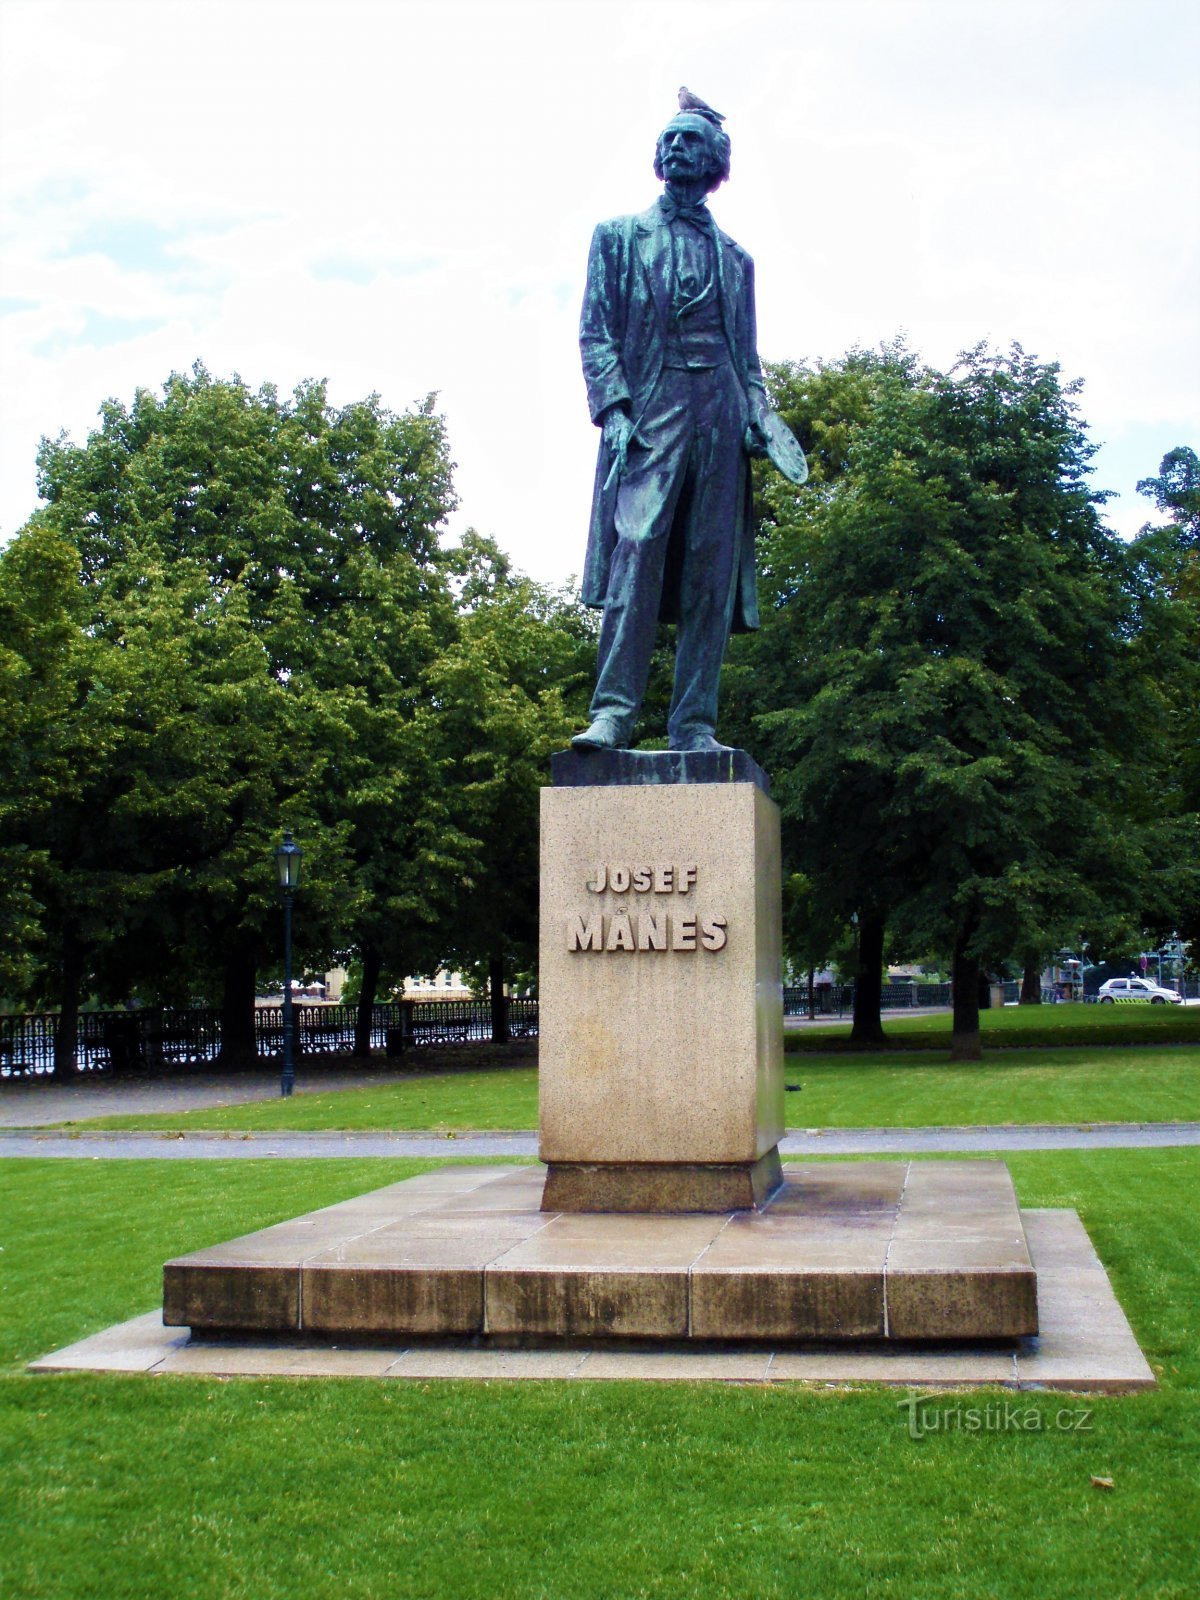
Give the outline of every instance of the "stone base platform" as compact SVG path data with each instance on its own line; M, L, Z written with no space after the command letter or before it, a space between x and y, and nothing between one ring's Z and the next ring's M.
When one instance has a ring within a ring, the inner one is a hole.
M1065 1209L1021 1212L1038 1281L1039 1336L1011 1342L921 1347L903 1343L785 1347L707 1346L696 1342L635 1347L550 1341L520 1349L496 1348L477 1340L417 1339L336 1342L302 1334L213 1336L165 1326L157 1310L103 1330L31 1363L30 1372L82 1371L218 1377L371 1378L392 1381L653 1381L822 1386L869 1385L936 1391L974 1389L1084 1393L1121 1393L1154 1388L1155 1379L1076 1213Z
M541 1204L544 1212L651 1213L726 1212L767 1207L783 1182L781 1160L776 1147L752 1163L622 1163L548 1162Z
M672 1215L545 1212L541 1209L543 1168L462 1167L438 1170L165 1264L163 1323L202 1333L254 1333L358 1341L453 1337L504 1346L565 1341L794 1345L812 1342L1014 1341L1038 1333L1038 1281L1007 1167L994 1161L787 1164L775 1199L762 1211Z

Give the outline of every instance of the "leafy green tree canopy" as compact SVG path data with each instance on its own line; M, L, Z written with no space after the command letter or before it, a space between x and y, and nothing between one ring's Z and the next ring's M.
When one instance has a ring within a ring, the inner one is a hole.
M426 672L455 633L454 605L438 535L454 503L448 447L431 399L401 417L384 410L377 397L335 410L320 383L303 384L286 402L269 385L253 392L238 379L217 380L201 366L169 378L160 396L140 389L129 407L109 400L85 445L45 440L39 455L39 487L47 502L15 544L54 538L72 555L72 648L79 659L71 715L57 719L65 779L39 825L37 807L26 807L29 858L52 864L79 904L81 840L108 869L123 861L121 828L136 836L137 895L126 883L83 943L68 989L99 980L168 994L185 972L199 985L218 975L226 1012L225 1045L244 1052L251 1044L255 969L271 959L278 940L270 851L285 823L304 838L307 864L304 916L296 923L310 958L327 961L371 892L354 845L395 768L416 766L411 726L426 714ZM66 921L52 933L50 868L36 897L47 909L47 939L62 948ZM419 827L421 786L405 815ZM373 847L386 856L389 835Z
M1077 410L1077 386L1015 346L1004 355L975 347L947 374L933 371L900 345L813 369L786 366L771 374L776 403L814 457L812 491L764 490L766 627L743 646L730 686L768 763L783 808L789 864L805 875L814 917L858 915L878 960L886 922L918 947L954 953L960 998L975 994L977 969L1015 949L1058 945L1065 926L1122 892L1144 867L1137 840L1122 834L1120 802L1144 732L1122 709L1131 681L1129 565L1122 545L1104 529L1086 475L1093 452ZM964 1050L978 1026L968 1007L958 1021Z

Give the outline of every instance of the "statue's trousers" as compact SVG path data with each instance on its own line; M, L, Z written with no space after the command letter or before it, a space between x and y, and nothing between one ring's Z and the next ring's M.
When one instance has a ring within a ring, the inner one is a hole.
M664 586L677 597L678 618L674 690L667 729L674 747L715 729L720 668L730 629L735 588L738 538L747 471L743 442L748 413L745 396L731 364L710 369L665 368L636 428L644 447L630 447L618 487L615 515L616 536L599 645L598 676L590 715L611 719L628 739L646 686Z

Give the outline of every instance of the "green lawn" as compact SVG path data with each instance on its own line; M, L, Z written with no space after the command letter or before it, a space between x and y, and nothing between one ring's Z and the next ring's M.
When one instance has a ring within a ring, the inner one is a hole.
M1200 1049L1141 1046L1135 1049L1064 1048L1059 1050L991 1050L983 1063L950 1063L943 1051L896 1054L788 1056L786 1081L800 1090L786 1095L786 1117L790 1126L823 1127L957 1125L1200 1120Z
M1200 1120L1200 1048L1137 1047L990 1050L983 1064L950 1064L944 1052L789 1055L786 1059L787 1082L800 1088L786 1095L788 1125L799 1127L894 1126ZM304 1092L302 1068L294 1097L192 1112L113 1116L75 1124L79 1128L256 1131L342 1129L530 1129L537 1125L536 1068L522 1067L398 1078L394 1084L321 1093Z
M1200 1151L1034 1153L1009 1158L1023 1204L1078 1207L1162 1384L1158 1392L1119 1397L1020 1396L1020 1412L1041 1417L1042 1431L936 1433L911 1441L894 1391L672 1385L192 1379L22 1373L24 1360L157 1304L164 1258L419 1170L406 1162L4 1162L0 1451L4 1473L0 1574L6 1596L143 1600L150 1593L214 1597L573 1597L920 1597L1180 1600L1195 1593L1200 1531L1200 1342L1194 1325L1200 1278L1193 1238ZM1060 1411L1090 1411L1085 1431L1055 1427Z
M1079 1045L1200 1044L1200 1006L1104 1005L1061 1004L1032 1007L1006 1007L980 1012L980 1028L985 1048L1019 1048ZM949 1012L927 1015L894 1014L883 1017L883 1027L890 1049L949 1049L952 1018ZM787 1051L850 1049L848 1021L793 1024L784 1037Z
M395 1083L317 1093L304 1090L303 1064L297 1068L297 1087L294 1096L191 1112L112 1116L74 1124L82 1133L90 1129L139 1129L293 1130L406 1128L416 1130L527 1129L537 1126L537 1074L535 1066L413 1075L398 1074Z

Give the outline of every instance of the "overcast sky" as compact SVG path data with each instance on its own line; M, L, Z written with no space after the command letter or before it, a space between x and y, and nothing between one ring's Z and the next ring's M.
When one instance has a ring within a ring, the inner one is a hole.
M213 373L290 388L307 377L327 377L335 405L375 392L396 411L437 390L449 427L461 507L454 524L487 531L533 576L558 583L580 569L596 444L580 377L576 331L590 231L597 220L651 203L653 145L684 82L727 115L733 177L712 199L715 217L756 259L762 357L826 359L903 334L926 360L941 366L979 339L1012 342L1086 380L1082 409L1099 444L1096 485L1120 492L1109 521L1128 535L1153 513L1133 488L1174 444L1200 445L1200 116L1197 77L1200 7L1171 0L781 0L528 0L338 0L0 0L0 538L11 536L35 507L34 457L39 437L63 429L82 442L106 396L129 398L201 358Z

